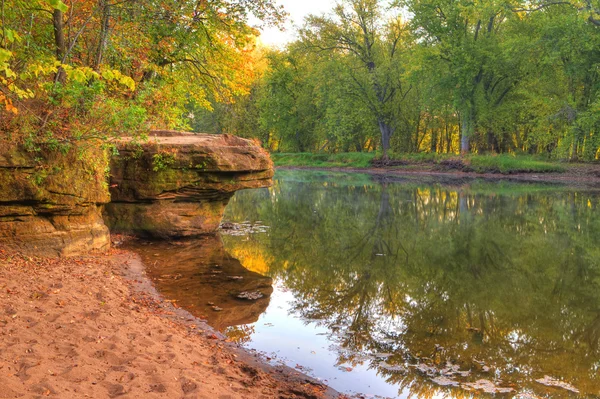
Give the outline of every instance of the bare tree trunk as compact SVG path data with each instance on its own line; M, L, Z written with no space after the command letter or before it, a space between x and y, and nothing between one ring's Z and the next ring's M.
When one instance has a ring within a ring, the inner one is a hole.
M355 142L355 147L357 152L362 152L363 150L364 144L359 140L361 139L356 139Z
M499 145L494 133L492 129L488 129L487 134L487 146L488 146L487 150L492 153L497 152L502 152Z
M66 51L66 44L64 35L63 16L63 11L54 8L53 13L53 20L54 34L56 53L56 57L59 62L64 62L64 58ZM65 72L63 68L59 66L55 80L57 82L64 83L66 78Z
M446 153L450 153L451 151L452 139L451 134L452 136L452 131L449 127L448 119L448 115L446 113L445 123L445 127L446 145Z
M571 161L577 161L578 157L578 148L579 148L578 144L578 140L576 137L573 141L572 152L571 157Z
M468 154L470 150L470 140L473 134L474 126L472 115L472 110L466 110L461 113L461 146L460 150L462 155Z
M295 139L297 147L300 153L301 152L305 152L305 150L300 134L299 130L296 130L295 133Z
M438 151L438 138L437 129L433 128L431 131L431 136L430 151L434 153L437 153Z
M451 132L446 125L447 132L446 130L446 153L450 154L452 151L452 143Z
M382 140L382 159L386 160L389 159L388 154L388 150L390 146L390 140L393 130L382 118L379 118L378 124L381 134Z
M111 6L107 0L99 0L99 7L101 11L101 30L100 30L98 46L94 62L94 69L98 70L103 60L104 52L108 42L108 38L110 22L110 16Z
M416 123L415 135L415 139L414 143L410 143L410 146L414 152L418 152L419 150L419 142L420 126L422 117L422 113L420 112L419 111ZM425 134L426 132L427 128L425 126Z

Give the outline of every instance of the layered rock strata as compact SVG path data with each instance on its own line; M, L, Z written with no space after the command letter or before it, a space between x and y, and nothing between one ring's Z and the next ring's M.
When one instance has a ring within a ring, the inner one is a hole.
M112 199L110 204L106 206L105 218L112 231L133 234L141 236L162 238L192 237L215 232L220 224L226 205L235 192L242 189L266 187L272 184L273 166L268 153L252 141L229 135L214 135L161 131L152 133L149 141L141 144L124 137L118 144L119 155L112 158L110 188Z
M60 150L47 148L28 149L21 145L1 140L0 163L0 247L18 250L27 254L39 256L67 256L84 254L90 251L108 249L110 240L109 231L103 221L101 214L101 206L110 200L105 178L105 171L108 160L106 154L98 143L82 142Z

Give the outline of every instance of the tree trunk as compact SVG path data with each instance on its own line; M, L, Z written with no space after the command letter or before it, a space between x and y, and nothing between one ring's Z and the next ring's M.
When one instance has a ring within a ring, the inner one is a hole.
M409 149L410 149L414 152L418 152L419 150L419 139L420 127L422 116L421 112L419 112L417 117L415 133L414 143L410 143L410 145ZM426 135L427 126L425 126L425 133Z
M516 134L515 135L515 139L517 147L522 151L525 151L524 145L524 141L525 140L522 138L527 136L527 127L525 127L522 136L521 131L517 130Z
M471 110L466 110L461 113L461 140L460 142L461 146L460 150L462 155L468 154L470 150L470 140L473 134L474 128L474 124L472 112Z
M53 22L54 34L56 57L59 62L63 63L66 52L66 46L64 34L63 17L63 11L54 8L53 13ZM63 68L59 65L56 76L55 81L58 82L64 83L66 78L65 72Z
M492 129L488 129L487 134L487 146L488 146L487 150L492 153L498 153L503 152L497 139L493 130Z
M431 136L430 151L433 153L437 153L438 149L438 140L437 129L433 128L431 131Z
M452 132L451 134L452 130L450 129L449 128L448 118L446 115L445 123L445 127L446 145L446 153L450 153L452 149L451 147L452 143L452 136L451 138Z
M300 153L301 152L305 152L305 149L300 136L300 133L297 129L295 132L295 139L297 147Z
M94 62L94 69L98 70L103 60L104 51L106 47L108 42L108 38L110 19L110 8L111 6L107 0L99 0L99 7L101 11L101 29L100 29L98 45Z
M358 139L356 139L355 143L356 151L358 152L362 152L363 150L364 144Z
M378 124L381 133L382 151L383 153L381 158L385 160L389 159L388 154L388 150L390 146L390 140L393 130L382 118L379 118Z
M571 160L572 161L574 162L578 160L579 145L579 141L576 137L573 141L573 145L572 149Z

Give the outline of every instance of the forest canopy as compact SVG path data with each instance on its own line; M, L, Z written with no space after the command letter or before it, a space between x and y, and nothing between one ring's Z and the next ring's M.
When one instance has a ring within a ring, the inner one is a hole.
M235 103L215 105L215 113L194 121L196 129L228 132L259 138L272 150L286 152L333 152L391 150L400 153L428 152L439 153L518 153L541 154L558 159L593 160L598 158L600 111L598 93L598 69L600 58L600 3L588 1L446 0L403 0L399 1L343 0L327 14L307 17L297 39L285 48L266 52L269 65L262 78L254 82L250 95L238 98Z
M0 0L0 106L0 128L4 134L35 142L132 134L154 128L190 129L187 107L211 108L210 101L225 102L248 93L250 83L255 79L255 58L254 41L259 31L249 25L250 17L266 25L277 25L285 16L282 9L268 0Z
M273 0L1 0L0 59L0 128L5 134L32 141L128 134L163 128L212 133L230 133L258 139L273 152L359 152L368 151L406 153L524 153L571 160L597 160L600 148L600 109L598 69L600 64L600 2L589 0L487 0L339 0L329 13L307 16L295 39L283 48L265 48L256 40L260 30L249 21L278 26L286 14Z

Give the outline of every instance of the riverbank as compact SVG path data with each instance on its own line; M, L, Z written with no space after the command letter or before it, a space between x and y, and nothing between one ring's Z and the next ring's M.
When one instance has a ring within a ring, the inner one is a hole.
M466 161L457 160L437 161L417 161L404 164L397 164L392 160L386 165L380 163L368 164L361 162L306 162L300 157L287 158L288 155L303 155L301 154L283 154L279 157L273 153L276 168L286 170L313 170L341 172L354 172L365 173L384 178L404 177L425 178L434 178L439 181L446 181L451 184L461 179L469 180L476 179L558 183L573 186L600 186L600 164L590 163L556 164L533 160L529 163L523 163L523 160L517 159L514 164L507 163L500 169L498 163L504 162L491 158L484 160L491 166L487 168L481 167L476 170L470 167L464 166Z
M143 273L143 266L136 255L126 251L114 250L107 254L65 259L32 258L0 250L0 392L0 398L40 397L89 398L176 398L336 398L338 393L289 368L271 366L258 357L231 344L200 320L171 304L160 299Z
M323 168L396 171L423 173L460 173L480 175L515 175L534 174L576 176L580 178L588 175L592 178L600 178L600 163L572 163L553 161L538 157L523 155L471 155L460 157L455 155L422 153L418 154L392 154L389 160L385 162L376 158L376 153L340 153L336 154L310 153L273 153L271 156L276 167Z

